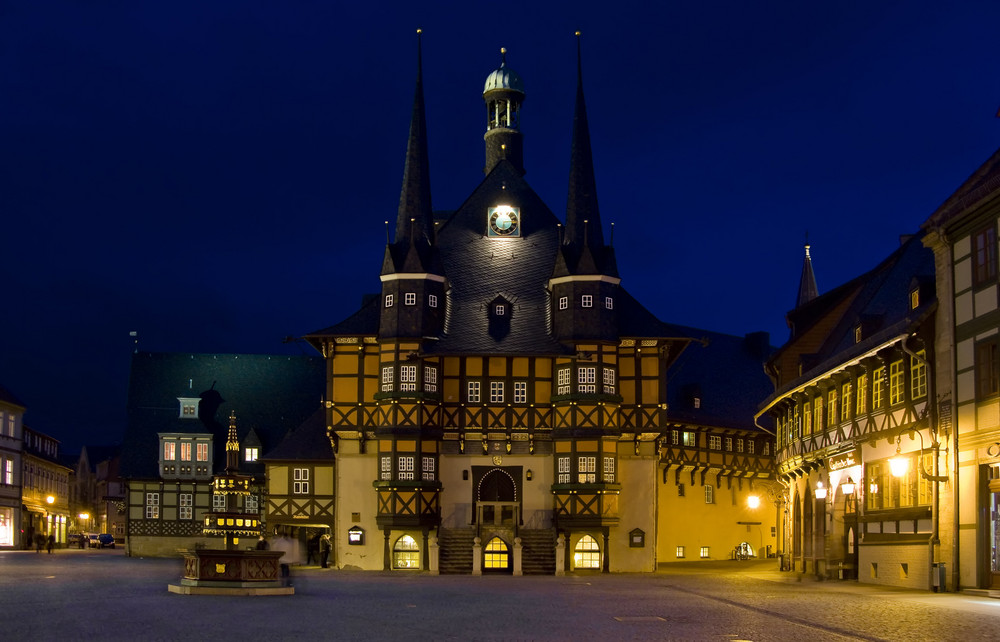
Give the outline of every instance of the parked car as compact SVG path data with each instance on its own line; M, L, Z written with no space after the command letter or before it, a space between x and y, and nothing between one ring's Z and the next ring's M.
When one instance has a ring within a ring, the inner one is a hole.
M86 534L82 533L70 533L68 536L67 546L73 548L84 548L87 542L87 538Z
M87 542L89 548L95 548L100 546L99 538L99 534L95 533L89 533L85 535Z
M112 534L104 533L98 535L98 548L104 548L106 547L114 549L115 547L115 540Z

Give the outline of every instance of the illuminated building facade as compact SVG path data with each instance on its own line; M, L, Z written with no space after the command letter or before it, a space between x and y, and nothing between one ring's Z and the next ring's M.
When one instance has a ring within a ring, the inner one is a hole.
M788 516L785 566L804 574L923 589L941 588L940 565L951 549L950 532L941 526L948 523L950 507L940 504L947 490L947 460L939 446L951 429L938 418L934 382L936 360L934 259L919 235L904 238L900 248L872 270L817 297L815 286L801 288L797 307L787 315L792 337L770 359L767 366L776 390L763 404L757 419L777 431L777 474L787 490ZM808 247L803 279L813 279Z
M27 537L54 535L56 545L62 546L67 543L70 520L70 477L72 469L59 463L59 441L24 425L23 430L24 448L22 458L22 503L24 511L22 527Z
M418 75L394 240L385 247L380 292L344 321L306 336L327 361L326 427L335 451L333 514L334 565L344 568L428 570L435 573L561 573L569 571L653 571L659 563L691 559L729 559L741 543L755 554L775 548L776 507L749 509L745 502L773 479L772 438L753 427L753 407L768 391L762 364L769 350L766 336L725 337L661 322L622 287L613 247L605 232L598 206L582 80L577 88L566 221L557 218L524 179L523 139L519 124L525 93L523 81L504 61L486 79L485 177L458 210L438 218L431 207L422 77ZM716 374L727 370L737 381L724 381Z
M25 406L21 401L0 384L0 549L20 548L28 545L22 532L22 504L21 499L23 438L22 425Z

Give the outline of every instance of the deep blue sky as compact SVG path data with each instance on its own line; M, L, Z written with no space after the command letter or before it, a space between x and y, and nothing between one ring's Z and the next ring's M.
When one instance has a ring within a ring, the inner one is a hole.
M63 439L67 449L116 440L123 428L132 329L145 350L208 352L300 352L280 340L334 324L354 310L365 292L377 291L386 220L395 217L415 78L415 29L421 26L434 208L457 208L482 177L485 110L480 97L485 76L499 64L501 45L527 86L522 121L527 179L558 216L564 215L576 60L575 29L583 32L584 77L602 216L614 232L624 286L665 321L736 334L767 329L776 345L787 337L783 315L794 302L807 229L821 293L875 266L1000 145L1000 55L996 49L999 2L629 2L373 3L225 1L137 3L129 0L93 2L37 0L0 6L0 381L28 404L27 424Z

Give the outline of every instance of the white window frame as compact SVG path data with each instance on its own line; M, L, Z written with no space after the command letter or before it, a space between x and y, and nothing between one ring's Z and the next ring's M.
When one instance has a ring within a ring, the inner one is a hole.
M390 392L393 390L394 376L394 368L391 366L383 366L381 369L381 392Z
M380 480L391 480L392 474L392 459L390 455L382 455L380 458Z
M424 365L424 391L435 392L437 391L437 368L433 366Z
M603 367L603 392L606 394L616 394L616 375L614 367Z
M596 366L579 366L577 369L578 380L577 385L578 392L583 393L592 393L596 392Z
M160 494L157 492L146 492L145 515L145 519L159 519L160 515Z
M403 480L410 481L414 480L414 466L415 460L414 456L409 455L397 456L398 468L398 479Z
M226 503L226 499L225 495L221 494L213 494L213 511L223 511L227 509Z
M244 512L252 514L259 514L259 501L258 496L252 494L245 496L244 501Z
M394 295L392 294L389 294L385 295L385 303L384 301L385 308L389 308L393 307L394 303Z
M500 381L490 381L490 403L503 403L505 397L504 392L504 382Z
M408 306L412 306L416 305L416 292L404 292L404 305Z
M205 442L198 442L196 445L196 460L200 462L207 462L209 458L208 455L208 450L209 444Z
M506 306L503 304L496 304L495 307L495 315L498 316L504 316L506 309L505 311Z
M557 458L558 475L558 479L557 483L564 484L570 483L570 476L571 472L570 467L570 456L562 456Z
M438 308L438 299L437 295L431 294L428 297L428 306L431 308Z
M435 481L435 458L431 456L422 456L422 479L426 481Z
M410 365L404 365L400 366L400 391L416 391L417 367L414 363Z
M513 402L515 403L522 404L527 403L527 381L515 381L513 384Z
M704 489L705 501L706 504L714 504L714 486L710 485L705 485Z
M604 456L603 461L603 478L605 483L615 483L615 458L612 456Z
M605 298L605 308L609 310L612 310L614 306L614 301L613 297L607 296Z
M568 309L568 296L559 297L558 306L560 310L564 310Z
M293 468L293 494L309 494L310 482L310 472L309 468Z
M703 546L701 547L700 548L700 557L703 559L707 559L711 556L709 555L710 547L708 546Z
M477 381L469 381L467 384L467 402L472 403L481 403L481 382Z
M259 449L255 447L247 447L244 449L245 455L245 461L249 463L250 462L257 462L259 454Z
M578 475L578 483L596 483L596 456L578 456L578 467L577 471Z
M569 394L570 390L570 369L565 367L557 370L557 394Z
M593 304L593 296L589 294L581 295L581 308L591 308Z
M708 443L710 450L722 450L722 441L721 436L717 435L709 435Z
M193 519L193 493L179 493L178 498L178 517L182 520L189 520Z

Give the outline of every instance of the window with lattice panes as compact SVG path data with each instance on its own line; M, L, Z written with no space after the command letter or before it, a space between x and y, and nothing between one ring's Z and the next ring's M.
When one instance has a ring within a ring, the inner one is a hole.
M685 547L683 546L677 546L675 550L675 557L678 558L684 558L685 556Z
M613 298L609 296L610 297L605 297L605 308L609 310L613 309L614 305L614 300Z
M504 403L504 382L500 381L490 381L490 403Z
M592 483L596 482L596 456L580 456L578 459L578 467L577 471L578 475L578 483Z
M430 392L436 392L438 388L437 385L437 376L438 372L436 367L432 366L424 366L424 390Z
M247 495L244 499L244 512L253 514L254 513L259 513L259 501L258 496L254 495Z
M697 433L690 431L682 431L682 440L683 446L692 447L697 447Z
M828 393L827 426L833 426L837 423L838 415L837 405L838 401L836 390L830 390Z
M744 439L740 438L739 437L736 441L736 452L741 453L745 452L744 451Z
M475 381L470 381L467 385L467 401L471 403L479 403L481 400L481 382Z
M856 384L856 415L861 416L867 412L867 404L868 382L867 374L862 374L857 377Z
M438 308L438 299L437 295L431 294L428 297L428 304L430 308Z
M182 441L180 444L180 457L181 461L191 462L192 458L192 443L189 441Z
M725 437L724 444L725 442L725 450L728 452L732 452L733 448L733 441L732 437Z
M392 294L389 294L385 295L385 308L389 308L393 307L394 303L394 295Z
M567 368L561 368L557 370L557 394L569 394L570 390L570 370Z
M405 292L404 295L404 305L411 306L416 304L416 292Z
M586 308L591 308L593 304L593 296L588 294L581 295L581 307Z
M705 485L704 489L705 503L708 504L714 504L714 487L711 485Z
M677 446L675 445L679 445L680 434L680 430L671 430L671 444Z
M568 297L564 296L560 297L558 301L558 305L560 310L564 310L568 309Z
M420 552L419 547L415 539L409 535L402 535L396 542L393 548L393 568L398 569L420 569Z
M707 546L702 546L700 549L700 557L703 558L708 558L710 557L709 552L709 547Z
M293 494L308 494L309 490L310 470L307 468L293 468Z
M615 483L615 458L612 456L604 456L603 461L603 480L607 483Z
M422 479L426 481L435 481L435 458L431 456L424 456L422 459Z
M570 483L570 477L571 473L570 466L570 457L568 456L557 457L557 462L558 474L557 483L564 484Z
M380 457L380 480L391 480L392 476L392 463L391 456L385 455Z
M885 377L885 370L884 366L879 366L873 371L872 384L872 410L879 410L883 408Z
M890 363L889 378L889 404L894 405L900 403L904 400L904 368L902 359Z
M616 376L615 369L611 367L603 367L603 392L606 394L616 394Z
M599 545L595 539L589 535L584 535L577 544L574 550L574 568L586 568L595 569L600 568L601 558Z
M592 393L596 392L596 367L592 366L584 366L582 367L578 367L578 391L581 393Z
M721 436L715 435L709 435L708 442L709 440L709 448L712 450L721 450L722 445Z
M414 480L414 462L415 458L412 456L398 456L398 480L407 480L411 481Z
M179 508L178 517L182 520L191 520L193 517L193 494L189 493L180 493L178 496L178 510Z
M927 373L925 357L925 350L916 351L916 356L911 356L910 374L911 382L911 399L919 399L927 396Z
M523 381L515 381L513 385L513 402L515 403L522 404L527 403L527 382Z
M402 365L400 368L400 391L416 391L417 365Z
M145 519L158 519L160 515L159 508L160 510L160 497L159 493L154 492L150 493L146 493L145 514Z
M755 450L755 441L751 439L747 441L747 450L748 454L754 454Z
M257 462L259 454L259 449L255 447L245 447L245 456L244 458L246 462Z
M213 511L225 511L227 507L226 504L226 496L220 493L214 493L212 497L213 501Z
M844 422L848 421L850 417L850 410L852 405L851 400L852 391L850 382L846 382L842 385L841 394L841 421Z
M381 369L381 392L390 392L393 390L394 376L394 368L391 366L383 366Z
M196 444L196 460L200 462L208 462L208 444L203 442Z

